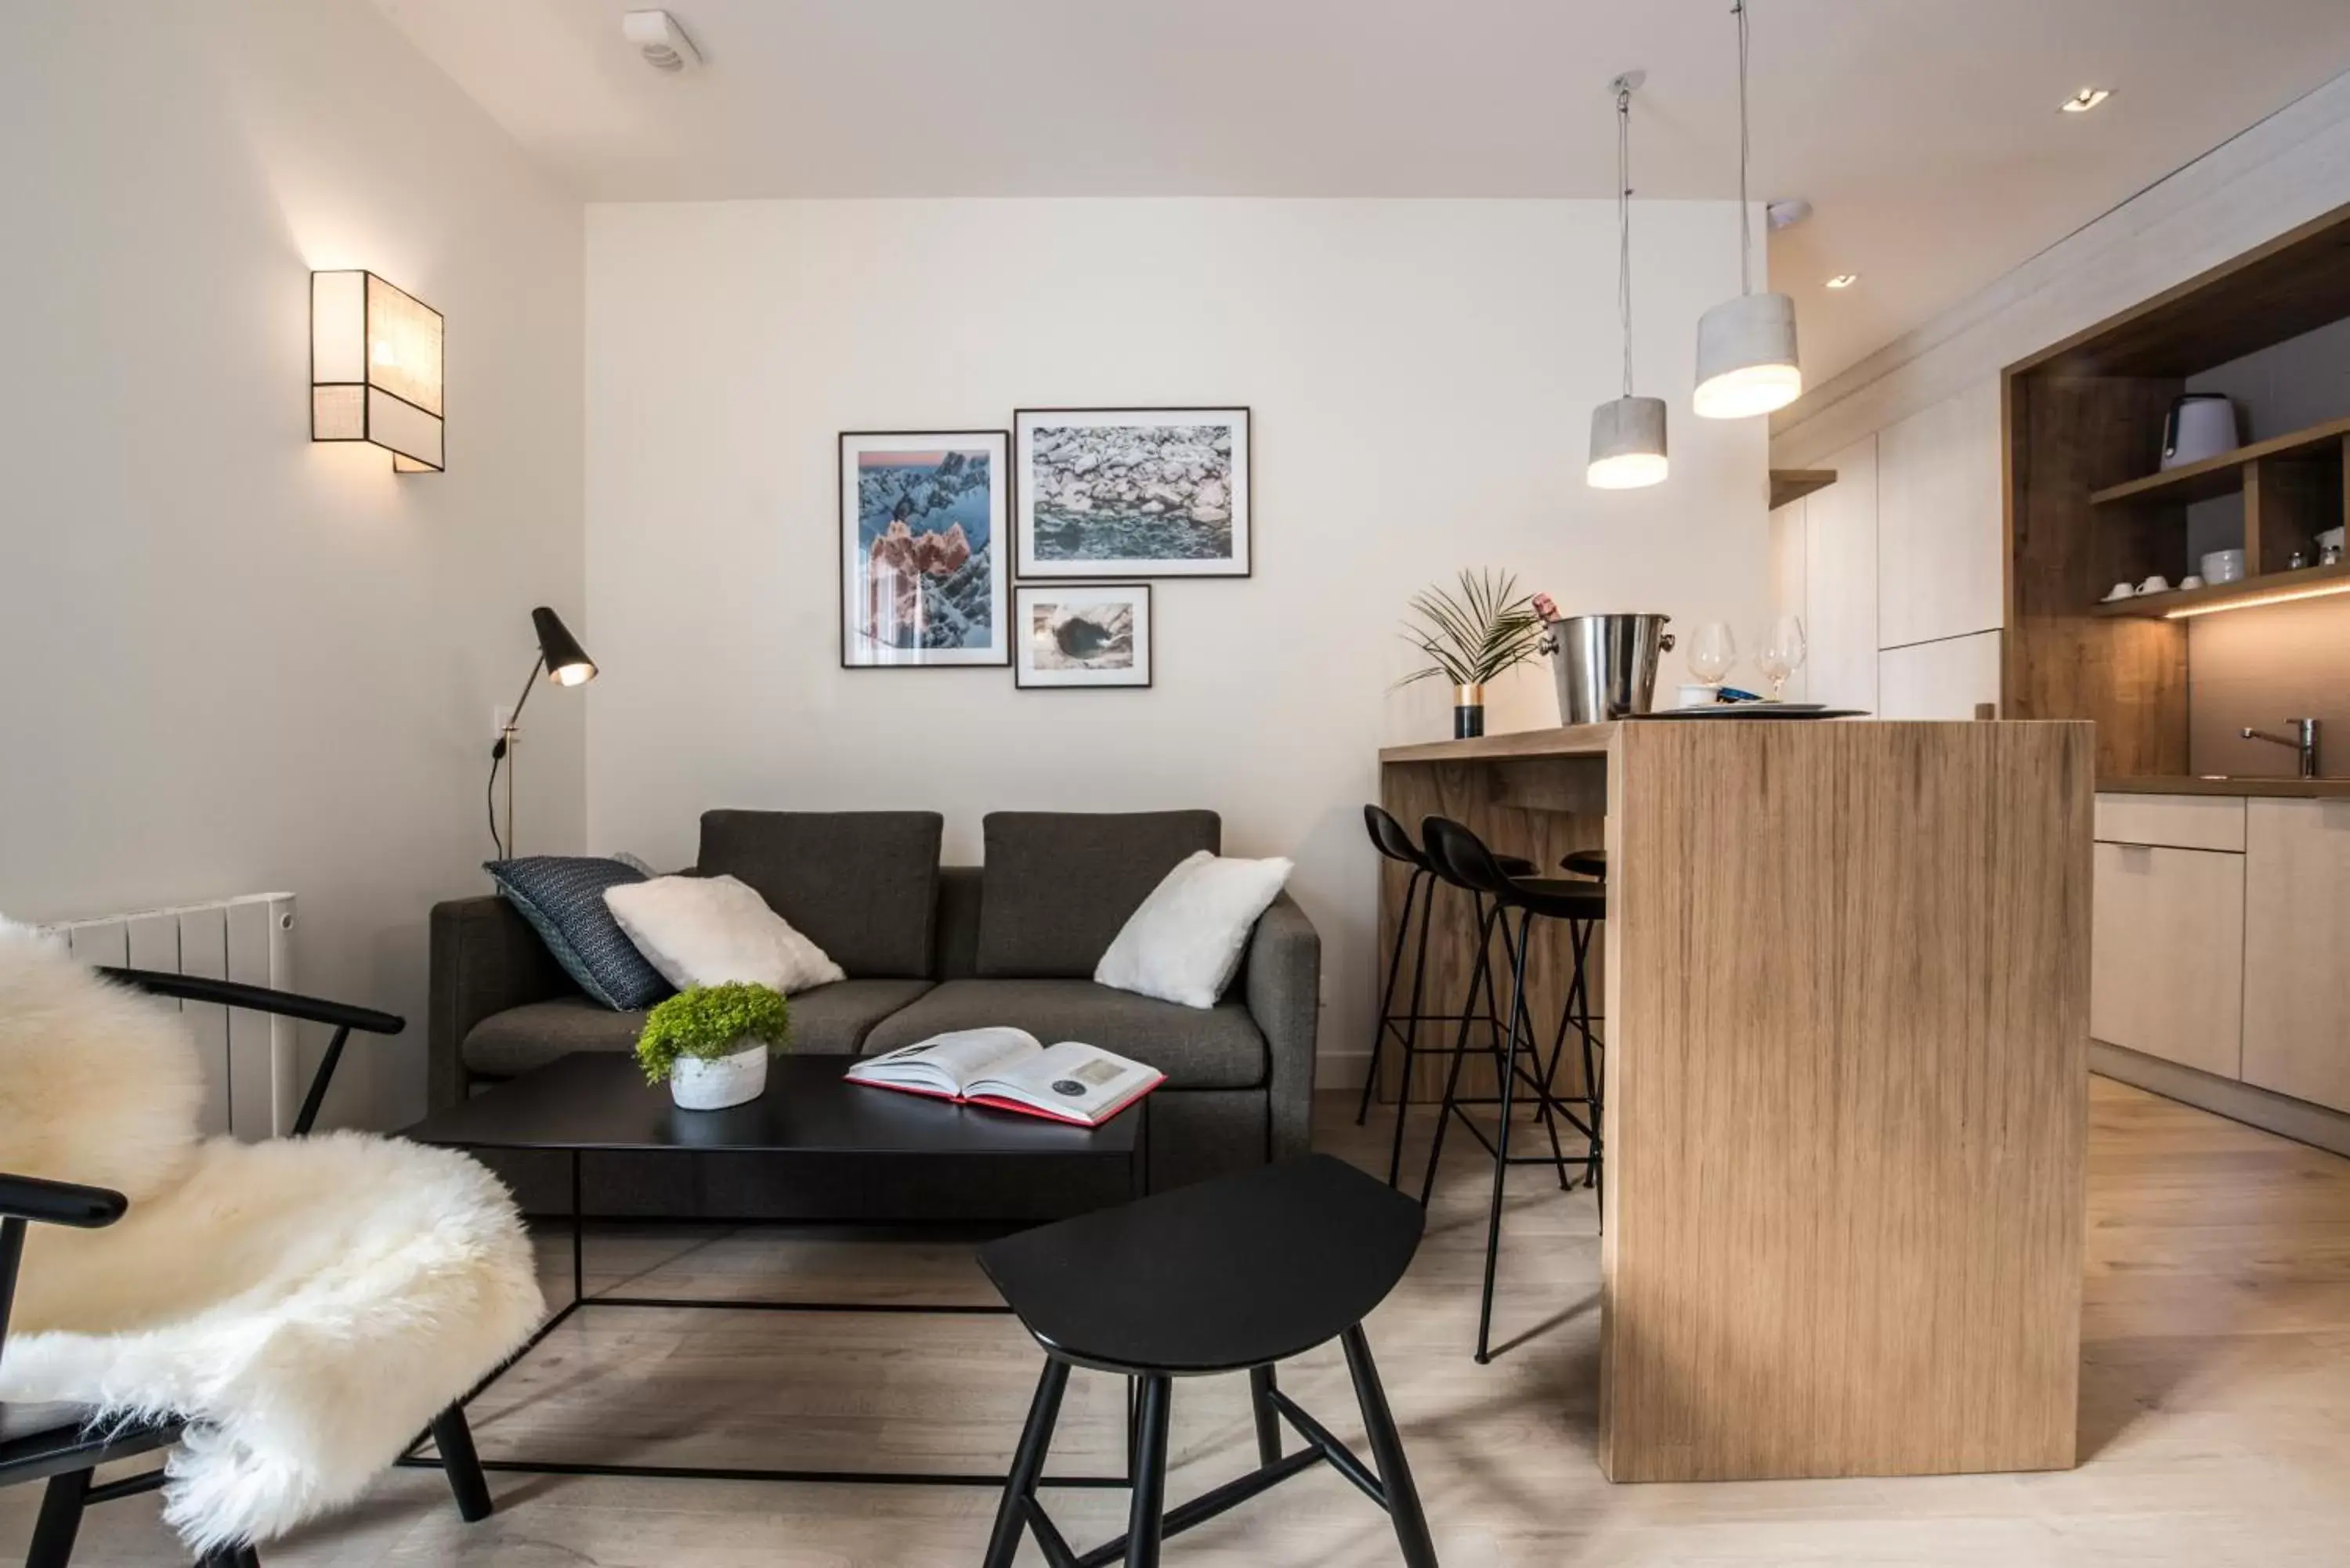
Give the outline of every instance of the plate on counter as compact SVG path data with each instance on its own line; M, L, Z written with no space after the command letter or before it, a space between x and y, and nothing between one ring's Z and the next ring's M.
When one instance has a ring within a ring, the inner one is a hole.
M1646 721L1711 721L1819 720L1868 716L1865 711L1826 707L1819 703L1767 702L1725 703L1654 711L1627 717Z

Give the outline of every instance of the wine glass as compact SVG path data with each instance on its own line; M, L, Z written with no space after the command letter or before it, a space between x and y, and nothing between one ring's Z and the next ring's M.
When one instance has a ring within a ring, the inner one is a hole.
M1695 633L1686 658L1690 672L1708 685L1719 685L1735 663L1737 650L1733 631L1726 623L1716 621L1704 624Z
M1758 670L1771 681L1771 701L1781 701L1784 680L1804 663L1807 649L1802 619L1794 616L1780 616L1767 628L1755 659Z

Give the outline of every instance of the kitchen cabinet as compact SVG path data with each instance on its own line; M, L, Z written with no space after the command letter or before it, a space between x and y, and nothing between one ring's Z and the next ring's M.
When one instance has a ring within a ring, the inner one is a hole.
M2002 467L1999 383L1994 379L1883 429L1876 439L1879 648L1891 649L2000 628L2004 616Z
M2095 872L2090 1032L2094 1038L2229 1078L2241 1075L2244 1039L2246 857L2241 854L2098 841L2094 847Z
M1807 638L1806 688L1809 701L1872 712L1879 709L1877 601L1877 439L1873 435L1833 455L1819 466L1835 471L1836 482L1805 497L1804 570Z
M2001 698L2002 633L1997 630L1885 650L1878 654L1878 713L1881 718L1916 720L1968 720L1977 717L1980 705L1991 704L1994 713Z
M2250 1084L2350 1113L2350 799L2254 799L2247 802L2242 1076Z

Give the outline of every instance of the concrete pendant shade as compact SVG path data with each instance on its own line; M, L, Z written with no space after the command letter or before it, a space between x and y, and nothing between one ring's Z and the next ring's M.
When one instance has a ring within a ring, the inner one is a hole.
M1781 293L1743 294L1708 309L1698 326L1697 379L1693 405L1698 416L1713 419L1739 419L1769 413L1794 401L1802 393L1803 382L1798 362L1794 306L1791 297Z
M1667 477L1667 408L1662 399L1626 396L1594 408L1587 484L1599 489L1627 489L1657 484Z

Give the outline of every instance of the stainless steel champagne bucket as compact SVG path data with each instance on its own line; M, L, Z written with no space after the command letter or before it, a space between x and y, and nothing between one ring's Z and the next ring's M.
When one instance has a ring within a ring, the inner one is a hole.
M1551 624L1540 648L1552 658L1562 723L1569 725L1598 722L1651 711L1659 654L1674 647L1674 638L1663 629L1670 617L1659 614L1617 614L1564 618Z

